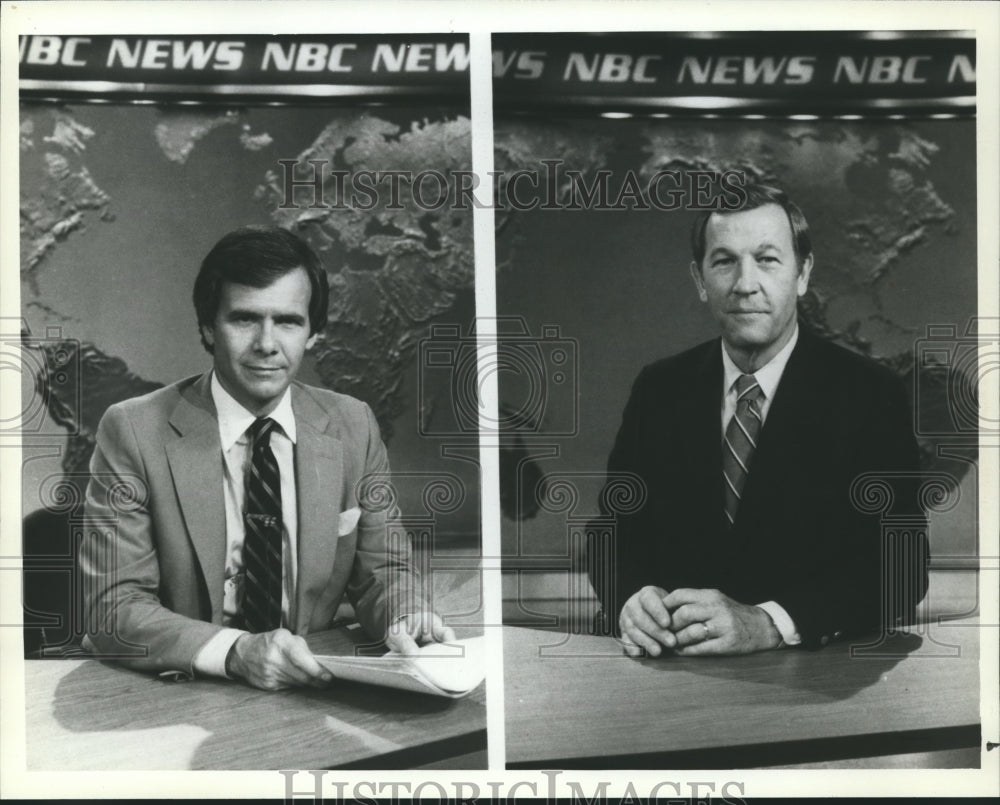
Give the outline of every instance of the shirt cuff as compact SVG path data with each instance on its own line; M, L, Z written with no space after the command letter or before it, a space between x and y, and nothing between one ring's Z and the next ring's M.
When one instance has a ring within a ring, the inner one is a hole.
M766 601L766 602L756 605L763 610L770 616L784 643L791 646L799 645L801 642L801 638L797 631L797 627L792 619L784 608L774 601Z
M226 672L225 665L228 653L239 637L247 632L238 629L224 628L205 643L196 655L193 661L194 670L201 675L231 678Z

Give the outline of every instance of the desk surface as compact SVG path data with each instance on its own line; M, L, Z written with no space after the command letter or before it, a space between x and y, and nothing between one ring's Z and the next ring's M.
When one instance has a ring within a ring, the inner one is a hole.
M280 769L285 768L407 768L480 752L485 762L485 713L483 685L463 700L454 700L345 682L321 691L303 688L267 693L233 681L208 679L166 683L157 677L96 660L34 660L25 662L26 706L26 754L28 770ZM307 637L315 653L349 653L357 633L338 630Z
M929 634L898 635L879 647L853 651L848 643L836 643L817 651L787 649L740 657L702 658L669 656L636 660L624 656L617 641L608 638L513 627L504 628L506 751L508 768L745 768L877 755L943 751L979 745L979 710L978 627L972 620L934 626Z

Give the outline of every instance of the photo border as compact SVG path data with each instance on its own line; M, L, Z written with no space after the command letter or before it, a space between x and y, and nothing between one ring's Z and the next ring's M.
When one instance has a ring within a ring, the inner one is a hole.
M17 37L19 33L299 33L304 19L313 31L365 33L452 31L470 34L473 130L473 170L485 178L492 167L492 112L490 32L551 31L878 29L971 29L977 34L977 126L979 316L997 317L999 251L995 221L1000 220L997 152L1000 7L984 2L842 2L813 5L797 2L663 2L550 4L533 2L456 3L336 2L243 3L215 3L74 3L4 2L0 19L0 157L5 180L0 198L0 317L20 316L18 265ZM659 784L659 797L676 797L675 781L683 794L723 796L727 784L729 797L832 795L996 795L1000 752L984 753L980 770L778 771L511 772L503 770L503 670L496 661L487 682L489 771L328 772L322 777L324 798L335 799L339 780L344 794L375 780L404 795L420 783L439 782L448 793L473 797L471 784L483 795L568 795L567 780L576 781L587 794L608 779L607 796L646 795ZM261 797L286 797L288 776L275 772L25 772L23 680L19 628L0 631L0 690L2 701L0 793L5 797ZM0 536L0 565L8 582L20 551L20 450L0 448L4 531ZM980 543L982 557L1000 556L997 502L998 449L980 437ZM495 309L495 262L491 212L477 209L474 220L478 316ZM983 739L998 741L997 628L982 628L980 690ZM483 557L500 557L500 514L496 450L482 445ZM483 566L484 594L499 624L500 563ZM999 624L996 584L981 584L980 614L985 624ZM20 584L0 584L0 611L20 611ZM293 791L308 799L312 777L302 770L293 777ZM997 412L998 388L983 388L979 402L987 412ZM483 389L487 413L496 416L496 387L487 379ZM499 629L486 629L493 658L502 657ZM422 790L425 797L441 796L432 785ZM377 796L379 792L362 786L359 796ZM482 196L492 197L484 179Z

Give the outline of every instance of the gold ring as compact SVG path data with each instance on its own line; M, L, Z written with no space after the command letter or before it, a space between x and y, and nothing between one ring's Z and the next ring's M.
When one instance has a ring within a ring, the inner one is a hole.
M706 622L703 622L702 624L704 631L704 639L706 640L710 638L712 633L710 625Z

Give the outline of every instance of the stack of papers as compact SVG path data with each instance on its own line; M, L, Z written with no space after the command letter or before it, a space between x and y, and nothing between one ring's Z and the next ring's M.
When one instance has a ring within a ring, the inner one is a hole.
M484 638L480 636L447 643L433 643L421 646L415 654L405 655L394 652L375 657L347 656L316 656L317 661L333 674L336 678L460 699L484 681L486 668Z

